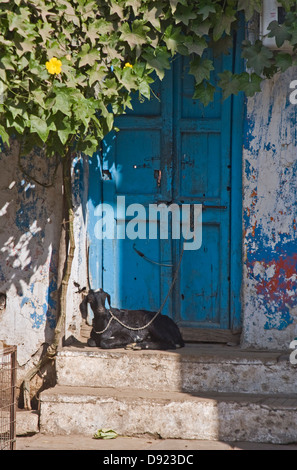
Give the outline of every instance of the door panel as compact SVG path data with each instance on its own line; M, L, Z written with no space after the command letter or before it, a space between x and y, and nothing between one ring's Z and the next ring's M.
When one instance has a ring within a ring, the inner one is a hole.
M179 194L181 198L198 199L202 200L209 199L220 199L221 195L222 176L220 171L221 163L220 159L221 155L221 135L218 133L208 133L204 132L198 133L189 133L181 131L181 149L179 153L181 157L180 166L180 190ZM199 159L197 157L198 153Z
M196 325L199 311L199 323L209 326L209 324L220 326L220 315L221 311L220 298L220 249L221 239L220 226L217 224L208 224L204 222L203 231L203 236L207 241L199 251L185 252L181 269L180 280L180 319L183 323L188 322L189 326ZM205 274L207 265L210 265L208 277Z
M161 133L159 129L149 129L145 130L122 130L116 138L115 153L115 163L116 171L114 171L115 181L115 190L117 194L142 196L143 195L154 195L158 192L157 181L155 177L154 170L160 168L161 137Z

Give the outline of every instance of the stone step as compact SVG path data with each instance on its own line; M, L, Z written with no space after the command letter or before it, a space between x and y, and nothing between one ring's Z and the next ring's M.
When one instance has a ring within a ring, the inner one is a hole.
M188 345L184 348L174 351L152 351L106 350L84 347L73 347L63 348L58 354L56 363L57 371L57 384L66 386L123 387L153 391L199 393L219 392L224 393L289 394L295 393L297 389L297 381L296 366L290 364L289 357L282 352L267 352L242 350L238 347L230 347L223 345L201 345Z
M160 392L135 389L119 388L73 387L58 385L54 388L42 392L40 396L41 401L40 432L50 435L69 435L73 434L91 436L99 429L105 428L112 429L122 436L131 436L150 435L162 438L190 439L261 442L284 444L297 441L297 397L288 395L277 396L238 394L213 394L197 395L178 392Z
M19 436L33 435L39 432L39 412L33 410L29 411L22 409L17 409L16 414L16 435Z

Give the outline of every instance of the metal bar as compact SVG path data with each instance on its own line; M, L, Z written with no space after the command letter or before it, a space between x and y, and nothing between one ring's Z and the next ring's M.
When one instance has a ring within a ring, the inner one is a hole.
M16 356L17 352L16 351L16 346L11 354L11 399L10 422L10 433L11 443L10 447L12 451L16 449Z
M208 209L224 210L225 210L229 207L225 206L215 206L205 205L203 204L202 208L203 210Z

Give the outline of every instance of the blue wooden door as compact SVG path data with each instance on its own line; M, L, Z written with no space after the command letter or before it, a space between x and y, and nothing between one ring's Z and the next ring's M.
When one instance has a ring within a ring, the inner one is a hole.
M149 237L149 225L159 226L161 220L148 220L148 207L153 203L177 204L181 208L186 204L203 204L202 246L199 250L183 252L179 274L163 311L174 319L183 330L187 339L200 339L199 332L227 332L239 325L240 312L238 306L239 291L234 293L231 287L239 284L233 279L239 275L240 251L232 245L232 233L236 224L240 231L240 218L235 222L231 216L233 200L241 200L240 186L232 181L240 174L238 162L241 158L239 146L234 145L234 135L241 134L240 121L232 122L235 106L231 99L222 102L220 94L216 94L214 103L204 108L197 100L193 100L194 78L188 74L188 64L186 59L180 57L162 82L157 81L153 86L154 96L149 102L141 103L135 98L132 111L116 120L121 132L110 133L103 143L98 160L101 166L100 173L95 161L91 165L90 183L91 193L89 211L90 254L89 259L91 284L93 288L102 287L111 294L112 305L119 308L158 310L169 290L181 256L183 239L162 239L159 235L155 240ZM113 206L113 220L116 238L99 240L96 236L96 218L102 215L97 209L101 202ZM212 78L215 83L219 71L234 69L234 55L215 59L215 70ZM237 204L237 214L241 214Z

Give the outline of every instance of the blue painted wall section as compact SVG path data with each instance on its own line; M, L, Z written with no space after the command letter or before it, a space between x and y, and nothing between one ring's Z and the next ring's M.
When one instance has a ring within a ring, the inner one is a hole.
M42 282L42 277L46 276L46 289L42 298L38 295L34 294L34 287L36 283L36 279L29 284L29 292L23 297L23 290L19 290L19 293L22 298L21 303L21 308L26 305L30 307L30 317L32 321L32 328L41 328L48 320L48 325L51 329L55 329L56 320L55 313L57 304L53 296L57 289L57 249L53 250L45 245L45 229L47 217L46 194L41 198L35 184L30 183L23 179L17 186L19 202L19 208L16 212L15 223L23 240L23 247L25 243L29 253L22 270L32 275L37 268L40 272L40 277L39 282ZM42 259L47 253L47 249L51 252L51 256L43 262Z

